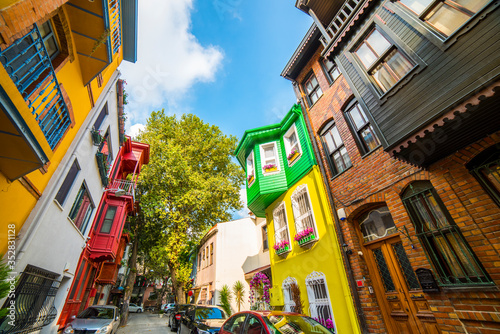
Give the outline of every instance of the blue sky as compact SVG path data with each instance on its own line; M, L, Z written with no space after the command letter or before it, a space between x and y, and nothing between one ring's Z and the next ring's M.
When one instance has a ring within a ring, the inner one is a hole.
M313 21L310 17L294 7L294 0L196 0L140 0L139 5L138 61L134 64L123 62L120 69L125 80L130 103L126 106L128 134L134 135L145 123L151 111L163 108L170 114L194 113L209 124L216 125L225 133L241 137L245 130L278 122L296 101L291 83L279 75Z

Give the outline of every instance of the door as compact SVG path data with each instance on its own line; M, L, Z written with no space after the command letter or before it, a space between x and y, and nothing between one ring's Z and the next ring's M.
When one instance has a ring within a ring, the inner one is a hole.
M365 257L373 284L377 300L383 314L387 329L390 333L421 334L429 334L440 333L433 315L423 294L419 283L387 207L383 207L366 213L360 220L360 229L363 236Z

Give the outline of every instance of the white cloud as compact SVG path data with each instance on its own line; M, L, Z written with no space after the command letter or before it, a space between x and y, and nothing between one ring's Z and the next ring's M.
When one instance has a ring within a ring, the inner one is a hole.
M127 131L127 134L131 136L131 138L136 138L140 131L144 130L145 126L144 124L138 123L131 126L130 127Z
M211 45L203 46L190 31L191 27L191 12L193 8L193 0L177 0L173 1L155 0L139 1L138 61L134 64L123 62L120 68L123 77L127 82L126 89L129 95L129 103L126 108L131 128L140 122L144 123L150 112L164 107L175 106L182 100L189 88L197 82L210 82L215 79L215 75L221 66L223 57L223 52L219 47Z

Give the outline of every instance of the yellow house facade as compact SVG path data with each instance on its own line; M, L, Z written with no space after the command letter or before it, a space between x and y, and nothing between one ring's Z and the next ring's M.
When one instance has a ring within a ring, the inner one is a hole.
M280 307L287 311L299 311L292 297L291 286L295 282L300 290L300 298L303 303L302 312L307 314L316 319L331 320L336 332L341 333L359 333L360 331L342 260L341 249L333 226L334 222L329 207L319 168L316 164L307 174L285 192L266 209L266 214L268 225L269 243L275 250L270 252L272 273L272 282L273 286L270 291L271 306ZM303 231L305 226L312 230L311 236L297 240L300 236L298 231ZM288 238L289 244L288 248L276 250L275 245Z
M9 245L14 245L22 226L29 216L74 139L78 131L105 87L123 59L135 62L136 36L136 27L130 32L130 25L137 23L136 1L105 0L99 1L78 0L64 1L21 0L0 2L0 14L6 24L0 27L0 137L2 144L0 150L0 213L2 211L0 237L0 254L5 254Z

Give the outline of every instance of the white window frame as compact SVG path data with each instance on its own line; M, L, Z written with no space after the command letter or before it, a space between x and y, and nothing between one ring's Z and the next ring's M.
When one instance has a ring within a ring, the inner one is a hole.
M291 285L296 284L297 284L298 287L297 280L293 277L288 276L283 282L282 284L284 303L284 311L287 312L295 312L295 303L292 298L291 291Z
M286 229L286 234L288 237L288 242L290 243L289 247L291 251L292 248L290 235L290 231L288 225L286 207L285 202L281 202L273 211L273 217L274 239L274 244L277 244L278 242L285 241L278 238L278 233L285 229ZM284 224L277 231L277 221L279 222L280 221L278 213L283 209L285 220Z
M309 313L312 318L319 318L320 316L317 308L324 307L328 307L329 314L332 321L334 325L334 332L337 332L336 327L336 323L334 318L332 305L331 300L329 295L328 286L326 282L326 278L325 274L321 272L314 271L305 278L306 286L309 304ZM326 294L325 298L320 298L316 299L315 291L318 291L316 287L320 285L323 284Z
M278 152L277 145L277 141L267 143L259 145L261 157L261 163L262 171L264 176L269 175L275 174L280 172L280 165ZM274 158L277 169L276 171L270 172L266 172L264 168L262 168L270 162L266 161L265 154L265 148L272 145L274 153Z
M285 134L283 138L288 166L292 166L294 164L300 159L302 154L302 150L298 133L295 122ZM291 162L288 160L288 156L291 152L293 148L296 148L298 152L299 156L296 158ZM292 146L291 147L290 138L294 132L297 140L296 145Z
M312 224L313 232L316 238L318 238L317 228L316 223L314 212L311 199L309 193L308 188L306 184L302 184L295 190L291 196L292 207L293 211L296 233L303 231L306 227L303 226L302 221L309 216L313 217L312 218ZM310 207L310 212L301 213L301 212L298 200L302 195L306 196Z
M253 150L248 156L246 160L247 174L247 185L249 188L255 183L256 177L255 164L255 160ZM248 176L253 173L253 181L250 184L248 181ZM252 173L250 173L250 169L251 167L251 171Z

